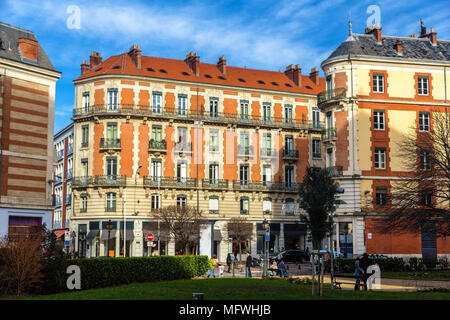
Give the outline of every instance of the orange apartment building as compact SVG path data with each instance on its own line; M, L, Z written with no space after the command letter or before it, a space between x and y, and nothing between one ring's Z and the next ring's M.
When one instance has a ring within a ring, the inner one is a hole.
M51 229L52 219L52 175L54 162L53 141L53 128L55 101L55 87L61 73L56 71L34 34L30 31L0 22L0 122L1 126L0 181L0 236L21 234L45 223L47 227Z
M139 256L152 254L155 248L148 247L144 238L148 231L158 235L158 224L152 216L152 210L169 205L198 205L212 225L201 231L199 252L205 254L215 253L222 262L232 246L227 234L226 223L233 216L245 216L253 226L254 236L246 248L254 254L262 253L263 237L262 223L265 218L271 222L270 250L297 248L305 249L307 245L306 226L299 223L298 185L302 180L308 165L323 166L321 139L322 122L316 105L317 95L325 89L325 81L314 68L309 75L303 75L299 66L288 66L284 72L267 71L228 66L223 56L214 64L200 62L200 57L190 52L183 61L142 55L140 47L133 45L129 52L110 57L103 61L101 54L93 51L89 61L82 61L80 78L75 79L74 144L72 191L73 196L70 229L77 234L77 251L84 256ZM175 254L179 250L175 241L160 233L160 254ZM110 219L113 225L109 240L109 251L106 224Z
M449 256L450 242L448 238L436 236L433 231L414 234L381 234L376 231L375 225L382 222L382 216L392 185L408 176L398 154L398 144L404 137L404 132L414 127L418 134L429 131L433 112L447 112L450 80L449 71L450 41L438 40L433 28L429 31L422 25L419 37L413 36L406 38L382 35L380 26L372 26L366 29L364 34L352 34L351 25L348 37L322 64L326 80L326 91L318 97L318 106L325 116L326 128L323 138L326 166L337 168L338 176L337 180L344 189L336 215L335 243L338 250L351 256L365 252L395 256L442 257Z

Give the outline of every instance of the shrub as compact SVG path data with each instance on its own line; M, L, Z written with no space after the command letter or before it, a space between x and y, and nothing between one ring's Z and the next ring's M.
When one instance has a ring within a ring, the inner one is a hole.
M371 261L375 261L379 266L382 272L393 272L404 271L406 270L404 261L402 258L394 257L389 257L387 258L382 258L370 259ZM355 269L355 259L343 258L334 259L334 272L339 273L354 273ZM325 271L330 273L330 264L331 260L327 260L325 263Z
M46 289L47 293L66 290L66 283L67 275L61 277L69 265L76 265L80 267L81 275L81 289L88 289L127 284L138 282L146 282L181 279L187 279L207 273L209 261L207 256L153 256L151 257L110 258L70 259L65 259L64 261L56 260L48 266L53 268L53 272L45 272L47 282L52 283Z

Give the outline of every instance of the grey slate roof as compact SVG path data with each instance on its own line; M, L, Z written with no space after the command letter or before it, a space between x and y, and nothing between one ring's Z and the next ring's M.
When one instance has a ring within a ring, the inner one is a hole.
M433 46L428 37L422 38L408 38L400 37L382 36L382 43L378 44L374 35L370 34L353 34L336 49L323 63L341 57L360 56L390 58L420 60L445 61L450 61L450 41L437 40L437 46ZM399 56L395 48L396 41L400 41L402 45L402 55Z
M20 52L18 48L18 42L19 38L26 38L38 41L33 33L33 32L17 27L1 22L0 23L0 58L4 58L40 67L47 69L56 71L40 44L38 42L38 53L37 62L27 59L23 59Z

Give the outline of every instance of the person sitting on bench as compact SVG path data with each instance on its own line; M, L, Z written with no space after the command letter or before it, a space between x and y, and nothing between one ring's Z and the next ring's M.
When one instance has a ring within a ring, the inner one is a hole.
M274 260L272 264L269 268L269 271L272 272L272 275L278 275L282 276L280 274L280 270L278 269L277 262Z

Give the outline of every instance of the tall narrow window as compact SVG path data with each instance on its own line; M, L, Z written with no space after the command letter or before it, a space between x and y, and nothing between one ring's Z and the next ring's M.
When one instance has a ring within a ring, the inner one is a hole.
M219 165L217 164L210 164L209 167L209 179L210 185L218 186L219 172Z
M423 189L420 193L421 201L421 205L423 206L432 207L433 205L433 194L431 189Z
M291 166L286 166L285 169L285 183L287 188L291 188L293 187L294 177L294 168Z
M218 104L218 98L210 98L210 117L213 119L217 119L219 115Z
M152 95L152 112L156 114L160 114L161 113L162 97L162 93L160 92L153 92Z
M186 116L187 114L187 95L183 95L181 94L179 95L178 96L178 116Z
M155 126L157 125L153 126L152 127L152 135L151 139L155 141L156 142L161 142L162 140L162 127L160 126Z
M110 146L113 147L116 145L117 141L117 135L118 137L117 128L117 123L107 123L106 138L106 146Z
M209 213L212 214L218 214L219 212L219 197L217 196L210 196L209 199Z
M80 208L80 212L87 212L87 196L86 194L82 194L80 198L81 199Z
M294 140L292 135L286 135L285 138L285 148L289 153L293 151L294 151Z
M244 131L240 133L240 153L243 154L247 155L250 154L250 149L249 136L248 132Z
M386 149L384 148L375 148L375 168L378 169L386 169Z
M313 158L321 158L321 140L318 138L313 138L312 140L312 144Z
M385 130L385 114L384 110L375 110L373 114L374 114L374 129L377 130Z
M313 123L312 123L314 128L320 128L320 110L316 108L313 108L312 111L312 119Z
M285 105L285 109L284 107L285 113L285 122L290 124L293 123L293 106L291 105Z
M247 197L241 197L240 200L240 213L243 214L249 214L249 198Z
M263 185L265 186L269 186L271 185L272 175L272 171L271 166L267 166L269 165L263 167L263 177L262 175L263 181Z
M326 93L327 99L331 99L333 95L332 90L333 89L332 82L332 77L333 76L329 75L327 76L326 77Z
M116 157L108 157L106 160L106 165L107 165L106 169L106 173L109 179L115 179L117 174L117 161Z
M267 197L263 199L263 214L269 215L272 214L272 199L269 197Z
M426 171L431 170L431 160L430 151L428 150L422 150L424 149L420 150L420 164L421 170L425 170Z
M240 168L240 175L239 173L240 183L242 185L247 185L248 183L248 177L249 179L248 170L249 169L248 165L241 165Z
M82 138L81 147L88 147L89 143L89 125L83 125L82 128Z
M187 167L186 162L182 161L177 163L177 177L178 183L183 185L186 184L187 178Z
M285 201L285 214L288 215L294 215L294 199L290 198L287 198Z
M268 103L264 103L263 106L263 121L266 123L270 123L271 121L271 105Z
M379 93L383 93L384 91L384 74L375 73L374 75L373 73L373 92Z
M151 163L151 168L152 180L154 184L158 184L160 182L161 178L161 160L157 159L153 159Z
M187 199L185 195L177 195L177 206L180 208L186 207L187 203Z
M263 142L262 155L265 156L271 156L272 146L271 134L269 133L264 133L263 136Z
M375 196L376 205L381 205L379 206L387 205L387 187L376 187L376 198Z
M248 120L249 118L249 105L248 101L244 100L241 100L240 103L240 116L241 120Z
M110 192L106 194L106 211L108 212L112 212L116 211L116 193Z
M154 211L160 208L160 196L157 194L153 194L151 197L151 211Z
M83 95L83 109L84 113L88 113L89 111L89 105L90 107L89 100L89 92L84 92Z
M82 175L83 177L87 178L88 176L88 160L87 158L83 158L82 160L81 158Z
M219 141L218 143L219 137L218 130L216 129L210 129L209 132L209 150L215 152L219 151Z
M430 114L427 112L419 112L419 131L426 132L428 132L430 129Z
M419 76L418 79L418 94L421 95L428 95L429 81L429 80L427 76Z
M108 89L108 103L107 107L108 111L116 111L118 108L118 90L116 89Z

